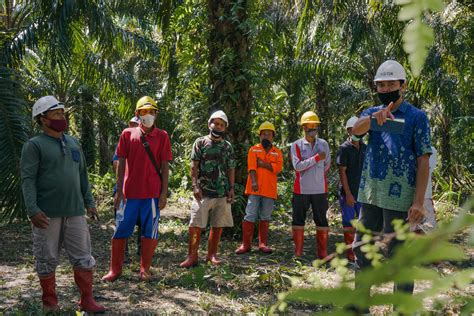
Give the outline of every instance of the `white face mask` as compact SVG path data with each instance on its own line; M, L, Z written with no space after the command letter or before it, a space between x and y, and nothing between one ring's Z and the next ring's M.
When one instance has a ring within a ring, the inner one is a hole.
M140 116L140 120L143 125L148 128L149 128L153 125L155 120L155 116L151 114L147 114L143 116Z

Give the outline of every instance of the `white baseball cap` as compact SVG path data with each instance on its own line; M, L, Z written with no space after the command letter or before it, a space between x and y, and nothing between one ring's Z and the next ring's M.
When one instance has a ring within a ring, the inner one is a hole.
M346 129L351 128L355 125L355 123L358 119L358 117L354 116L350 118L346 123L345 127Z
M63 103L59 101L53 96L44 96L37 100L33 106L32 113L32 117L33 119L38 115L50 110L63 109L65 108Z

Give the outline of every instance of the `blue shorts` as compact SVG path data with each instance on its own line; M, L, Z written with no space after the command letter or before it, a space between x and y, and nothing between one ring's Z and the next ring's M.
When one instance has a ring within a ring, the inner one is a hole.
M122 210L118 209L116 217L116 229L113 238L127 238L131 236L138 220L141 224L141 235L147 238L154 239L158 239L158 230L160 214L158 203L158 198L151 198L147 199L127 199Z
M246 214L244 218L245 221L254 222L258 220L269 221L271 220L271 214L273 210L274 206L274 200L270 198L257 195L249 195L247 205L245 210Z
M351 221L355 219L358 219L360 211L361 205L361 203L357 202L353 205L355 206L350 206L346 204L346 200L344 195L340 195L339 197L339 201L342 212L342 221L343 227L352 227Z

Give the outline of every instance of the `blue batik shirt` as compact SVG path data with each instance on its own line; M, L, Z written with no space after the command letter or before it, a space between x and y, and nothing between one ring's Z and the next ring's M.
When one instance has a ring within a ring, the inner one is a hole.
M427 154L432 154L429 121L425 113L404 100L395 112L391 112L395 118L405 120L404 130L403 134L397 134L385 132L369 131L369 140L363 166L357 201L391 210L407 212L413 203L416 181L417 157ZM361 113L361 117L367 116L380 110L384 107L380 105L367 109Z

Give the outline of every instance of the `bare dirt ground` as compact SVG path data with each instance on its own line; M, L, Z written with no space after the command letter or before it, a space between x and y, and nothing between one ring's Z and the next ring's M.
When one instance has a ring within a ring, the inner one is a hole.
M315 257L314 226L309 225L305 236L305 257L300 263L293 259L293 246L287 217L283 216L276 218L271 227L270 244L275 251L269 255L260 254L255 248L248 254L238 256L233 253L240 241L226 237L221 241L220 256L226 263L218 268L203 263L207 247L207 231L202 235L200 251L201 265L197 268L189 270L180 268L179 264L187 255L187 238L188 206L186 201L174 201L161 214L160 237L153 263L153 281L146 283L138 282L139 258L136 254L135 235L131 241L129 261L125 264L122 277L112 284L100 282L100 277L108 271L110 240L115 226L110 212L101 211L101 223L89 222L93 246L93 254L97 261L94 293L97 301L111 309L110 313L153 314L187 314L191 313L210 314L235 314L252 313L262 315L268 313L269 307L277 301L277 294L289 288L291 277L300 276L308 272ZM41 291L34 269L30 226L26 224L13 224L0 227L2 239L0 250L0 314L41 314ZM72 269L63 252L57 272L57 290L62 313L71 314L77 310L78 293L72 278ZM291 303L287 312L291 314L309 314L325 309L320 306ZM330 286L339 280L337 274L332 269L320 268L316 271L323 282ZM336 242L343 242L342 234L334 228L330 234L329 251L334 251ZM435 267L440 273L449 274L457 270L459 266L445 263ZM382 315L390 313L390 307L382 306L371 309L374 314ZM471 260L463 265L473 267L473 249L466 248ZM440 298L446 300L449 312L450 297L454 290ZM474 285L464 295L474 296ZM415 289L419 290L430 285L421 283ZM379 291L389 291L392 285L388 285Z

